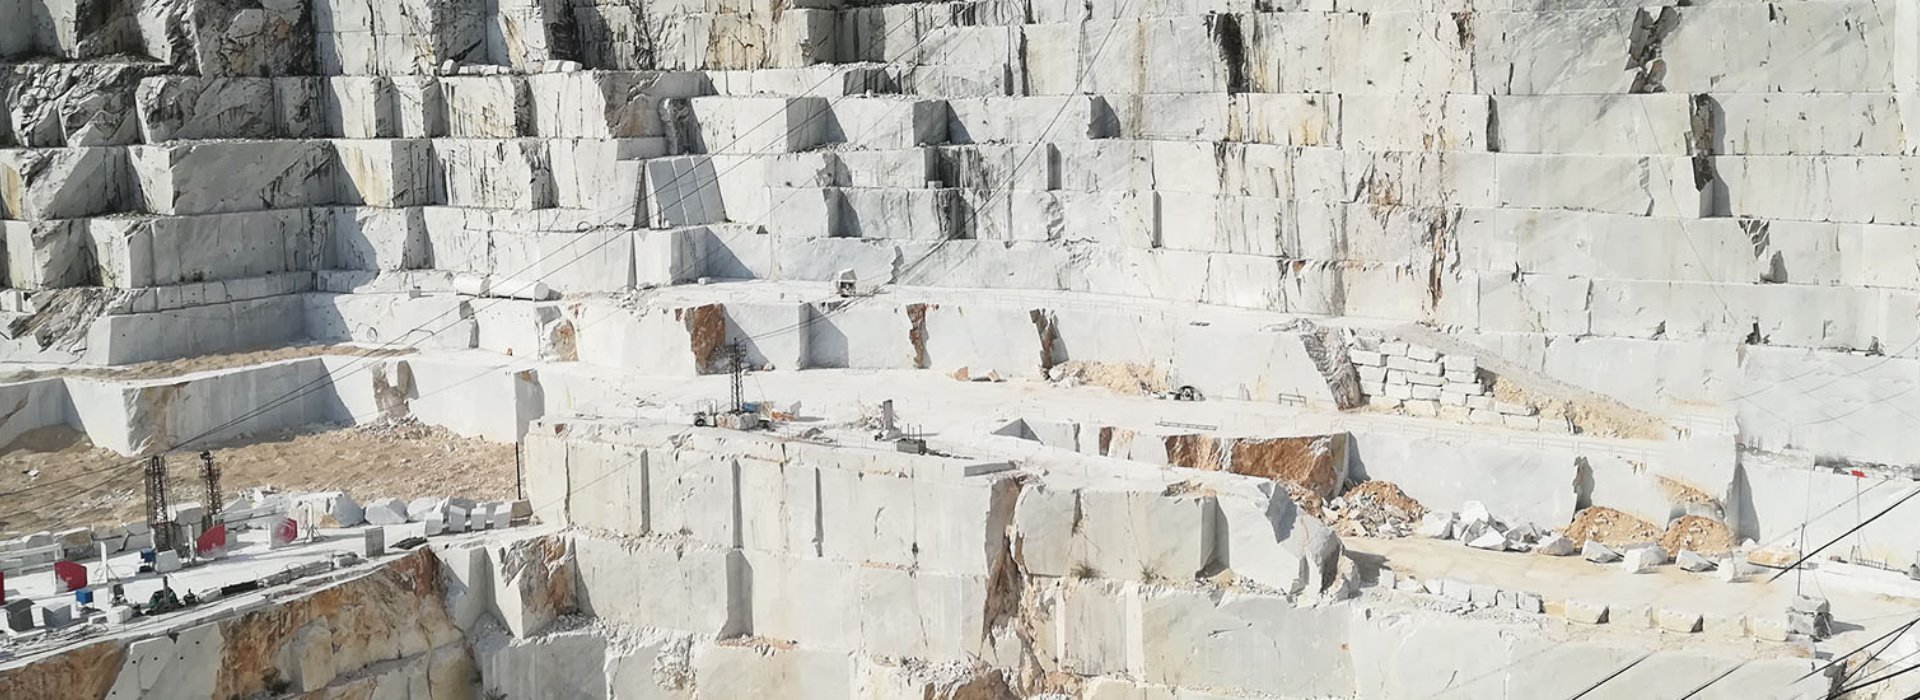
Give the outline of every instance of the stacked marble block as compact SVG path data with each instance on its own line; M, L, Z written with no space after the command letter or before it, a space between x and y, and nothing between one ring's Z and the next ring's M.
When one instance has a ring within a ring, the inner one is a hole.
M1361 393L1372 406L1388 410L1400 410L1417 417L1439 417L1461 422L1534 430L1542 429L1543 423L1532 406L1494 399L1490 388L1491 377L1482 371L1475 357L1467 354L1443 353L1430 347L1402 341L1386 341L1348 349L1348 354L1357 371Z
M964 55L921 50L914 40L855 43L860 58L911 62L903 89L960 103L984 95L1017 102L1086 94L1097 107L1104 194L1148 177L1147 236L1032 236L949 244L928 284L1041 287L1430 323L1528 370L1642 407L1737 401L1744 444L1885 463L1910 464L1920 438L1883 415L1920 410L1910 379L1920 368L1920 293L1909 262L1920 254L1920 197L1911 162L1920 139L1920 39L1901 29L1915 11L1903 3L1844 1L1791 6L1715 5L1567 9L1532 3L1422 9L1312 3L1275 13L1228 1L1208 17L1191 8L1114 0L1094 3L1039 2L1016 14L977 5L977 26L910 29L929 46L971 45ZM906 7L846 8L842 31L875 35ZM1054 143L1063 170L1096 159ZM1183 146L1193 147L1188 168L1168 160ZM1040 225L1015 209L1015 231Z
M1123 0L842 5L813 1L772 14L745 3L290 1L259 8L187 1L184 11L76 12L88 2L12 0L0 4L0 57L10 61L0 167L21 181L0 191L8 240L11 287L179 286L156 305L224 297L234 309L216 337L274 340L309 334L279 295L446 289L445 273L540 274L563 292L730 277L827 280L840 271L928 286L1063 290L1308 314L1387 318L1439 325L1525 369L1639 405L1741 398L1803 376L1811 398L1746 402L1743 437L1795 432L1794 446L1891 463L1910 461L1920 438L1884 417L1920 409L1920 392L1882 392L1920 369L1919 293L1907 262L1920 252L1910 96L1920 93L1920 52L1898 13L1870 1L1564 9L1533 5L1411 9L1311 3L1279 12L1241 0L1200 8ZM77 235L72 221L130 212L187 218L305 210L341 236L265 244L287 253L231 256L146 280L135 264L61 263L119 256L109 233ZM185 286L278 275L294 279L234 292ZM578 241L596 252L590 262L532 265ZM595 85L555 97L553 76L600 75ZM626 77L667 69L635 105ZM175 355L220 350L220 342L175 343ZM249 162L246 172L202 174L212 162ZM1899 410L1854 412L1861 403L1885 401ZM439 229L481 219L485 232ZM170 109L196 117L168 126Z
M659 112L662 101L714 94L713 82L776 91L869 89L870 76L815 65L833 57L832 11L796 8L767 23L748 21L755 8L725 4L645 9L675 16L672 38L645 26L643 9L626 2L289 1L251 8L195 0L162 7L124 7L82 0L5 0L0 9L0 198L0 235L5 241L6 356L119 363L273 345L305 338L371 340L389 330L360 322L392 304L347 302L345 292L452 292L449 274L526 274L569 292L632 287L636 230L645 226L638 161L698 146L698 136L670 145ZM16 337L23 328L60 328L60 337ZM77 318L48 323L48 309L73 309ZM41 291L96 290L56 298ZM728 113L728 107L702 103L705 113Z
M152 547L152 531L146 522L130 522L120 525L75 528L56 532L40 532L0 541L0 573L9 576L49 566L60 560L82 561L95 559L103 552L110 555Z
M1154 649L1145 662L1168 683L1232 686L1244 684L1162 655L1159 646L1185 652L1198 643L1238 649L1236 642L1210 642L1212 625L1188 626L1155 637L1156 622L1214 613L1218 599L1199 587L1218 568L1232 567L1248 600L1291 611L1294 599L1346 598L1355 582L1340 564L1340 541L1322 522L1302 514L1265 478L1209 475L1205 494L1169 494L1161 478L1043 483L999 461L899 453L889 445L828 445L711 429L584 420L542 423L527 436L529 498L543 523L569 525L582 610L608 624L681 631L702 640L751 635L826 661L868 656L1008 667L1020 662L996 638L996 602L1032 602L1036 650L1051 668L1083 675L1125 675L1128 643ZM519 641L538 641L543 624L507 621ZM566 496L567 483L600 486ZM454 602L457 619L468 602Z

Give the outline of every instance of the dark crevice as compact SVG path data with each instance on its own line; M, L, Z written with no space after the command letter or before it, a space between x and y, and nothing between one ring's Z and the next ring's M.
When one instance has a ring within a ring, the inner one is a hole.
M1630 38L1628 54L1625 70L1636 71L1629 93L1642 94L1665 92L1665 87L1662 83L1665 73L1665 63L1663 59L1664 42L1680 21L1680 16L1673 7L1662 7L1657 17L1651 15L1647 7L1637 10Z
M1230 14L1215 14L1208 17L1209 29L1215 44L1217 54L1226 71L1226 90L1228 94L1240 94L1248 91L1247 55L1237 16Z

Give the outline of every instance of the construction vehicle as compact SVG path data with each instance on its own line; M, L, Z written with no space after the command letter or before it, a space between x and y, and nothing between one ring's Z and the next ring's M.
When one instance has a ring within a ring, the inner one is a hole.
M164 614L181 610L187 607L175 593L171 587L167 578L162 578L162 588L156 591L151 595L147 604L141 612L145 615L155 615Z

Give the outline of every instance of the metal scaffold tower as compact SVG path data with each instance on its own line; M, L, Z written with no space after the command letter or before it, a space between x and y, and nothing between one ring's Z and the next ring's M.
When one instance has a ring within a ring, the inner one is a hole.
M145 480L147 499L147 521L151 529L155 551L163 551L172 549L176 546L174 529L170 520L168 490L168 470L164 455L151 455L145 468Z
M729 369L731 376L731 398L732 402L731 411L735 414L741 414L746 412L746 405L744 399L744 380L746 372L746 365L745 361L746 353L744 348L738 341L727 344L726 351L729 362Z
M212 528L215 523L219 522L223 500L222 491L220 485L220 472L210 451L204 451L199 455L202 462L202 476L206 491L205 515L203 525L203 530Z

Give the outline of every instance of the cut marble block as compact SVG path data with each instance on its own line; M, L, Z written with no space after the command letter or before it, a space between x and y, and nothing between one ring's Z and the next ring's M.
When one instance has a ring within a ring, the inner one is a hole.
M644 159L661 155L664 145L658 138L636 139L547 139L550 169L555 191L556 206L564 208L589 209L605 212L607 218L631 220L639 210L640 178Z
M937 180L939 148L907 148L898 150L846 151L830 156L837 167L832 169L830 184L842 187L924 188L929 181ZM768 186L775 186L773 182L767 182Z
M274 141L270 142L199 142L174 145L138 146L129 148L136 187L145 211L156 214L189 215L317 206L331 203L335 196L335 156L330 144L323 141Z
M142 79L135 100L145 143L162 143L172 141L220 139L271 139L281 136L281 121L277 113L276 80L267 78L209 78L190 76L166 76Z
M330 75L400 75L433 73L447 60L484 62L486 12L483 4L445 2L441 0L404 0L397 2L366 0L333 0L314 7L314 63L318 73Z
M531 96L533 132L541 136L548 137L597 139L658 136L664 133L659 110L660 95L652 94L653 86L662 79L658 74L631 72L592 72L549 73L527 76L526 83Z
M827 142L847 143L849 148L868 149L903 149L945 143L948 139L948 110L945 101L906 98L850 97L836 100L832 104L824 137Z
M7 126L0 131L11 131L17 144L33 147L70 147L127 145L140 142L141 132L135 114L136 96L142 79L163 69L152 65L117 63L58 64L35 63L10 67L0 72L0 89L6 96L0 103L4 107Z
M26 0L0 0L0 58L6 58L31 52L34 46L33 23L33 6ZM0 144L5 143L4 128L0 126Z
M770 155L756 159L761 163L763 181L766 187L781 188L804 187L824 187L836 185L840 163L839 153L827 151L812 151L799 153Z
M768 230L789 237L808 239L828 238L839 234L843 213L839 188L770 188L769 193L769 206L762 223Z
M320 215L328 227L325 269L396 271L428 268L432 260L427 243L423 211L418 208L393 209L344 207L323 211Z
M655 61L641 13L637 8L623 6L581 5L573 8L573 12L581 61L588 65L606 69L633 70L654 67Z
M510 0L493 7L484 27L490 63L512 67L516 71L535 72L547 61L566 57L568 47L563 42L571 37L571 2L514 2Z
M1762 5L1675 8L1671 31L1661 39L1659 83L1668 91L1683 93L1714 91L1753 93L1863 93L1888 91L1894 86L1897 44L1908 41L1912 28L1900 28L1901 20L1872 2L1841 2L1797 6L1771 11Z
M526 78L520 76L501 75L497 76L470 76L444 77L439 80L448 117L448 135L458 138L510 138L533 134L533 111Z
M34 50L67 59L95 59L133 51L139 46L137 28L127 7L114 0L38 0L22 13L30 19Z
M128 149L116 147L52 149L0 149L0 218L22 220L78 218L125 210L131 199L128 175Z
M452 206L531 210L551 207L554 203L553 183L549 173L545 143L530 139L435 139L433 143L433 200Z
M841 237L927 240L934 241L950 238L955 229L957 189L878 189L847 188L840 190L842 206L839 233Z
M1233 94L1229 109L1229 132L1234 140L1251 143L1299 146L1334 145L1337 133L1344 138L1342 119L1347 116L1342 108L1347 96L1314 94L1250 94ZM1410 129L1406 123L1393 123L1382 125L1381 130L1398 135L1410 133L1412 139L1420 139L1428 123L1424 118L1431 115L1416 113L1412 118L1418 120ZM1437 150L1422 144L1406 150ZM1444 96L1432 98L1440 102Z
M1694 165L1689 158L1677 156L1631 156L1498 154L1498 194L1501 207L1558 209L1695 218L1703 215L1706 202L1703 192L1695 187Z
M95 285L122 288L140 288L237 279L316 269L323 258L323 238L314 209L290 209L200 216L92 219L89 228L93 251L101 271Z
M420 76L395 76L389 79L393 86L394 127L398 136L405 138L433 138L446 136L448 128L444 92L436 78Z
M101 316L88 328L86 361L101 364L125 364L281 346L305 336L302 295L288 294L253 300L197 305L189 309L151 313ZM260 388L250 387L244 391L264 393ZM284 391L278 387L268 391Z
M1496 121L1500 151L1510 153L1612 154L1631 155L1688 155L1690 149L1693 100L1686 94L1645 94L1637 95L1594 95L1498 96L1493 99L1500 118Z
M161 59L165 64L183 67L185 72L211 77L306 75L315 73L316 44L311 39L307 3L290 0L267 0L257 3L195 2L186 7L137 2L140 52Z
M1711 116L1712 151L1717 154L1740 155L1896 155L1911 147L1905 140L1901 114L1912 109L1908 100L1885 94L1806 93L1802 94L1764 94L1712 94L1701 101Z
M711 15L705 23L687 23L683 37L687 51L678 61L670 60L662 67L720 69L790 68L833 62L836 58L837 12L831 10L791 9L779 13L772 19L731 14Z
M644 166L643 196L653 228L666 228L726 222L727 215L722 201L713 159L704 155L649 159Z
M84 285L98 273L89 263L92 258L83 220L34 221L0 221L0 234L3 234L6 265L5 287L19 289L50 289Z
M693 281L705 275L706 240L710 237L705 228L694 227L680 229L639 231L635 233L634 247L636 284L662 286Z
M323 79L327 135L341 138L356 139L392 138L397 135L394 85L390 80L380 77L337 76Z
M1104 135L1102 121L1097 118L1096 99L1088 96L1064 96L1064 98L974 98L970 100L947 100L952 119L947 126L947 134L954 144L992 144L996 142L1027 144L1041 140L1085 140Z
M348 205L361 205L392 208L422 206L432 203L432 142L425 139L382 139L378 140L339 140L331 142L339 165L335 177L336 193L331 202Z
M272 79L273 89L273 106L272 117L281 137L293 139L320 138L326 134L325 101L322 88L324 79L316 77L278 77Z
M686 142L695 152L722 154L755 154L792 152L809 149L826 141L827 128L826 99L817 97L701 97L690 100L693 128Z

